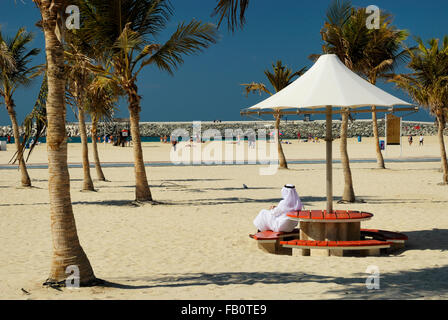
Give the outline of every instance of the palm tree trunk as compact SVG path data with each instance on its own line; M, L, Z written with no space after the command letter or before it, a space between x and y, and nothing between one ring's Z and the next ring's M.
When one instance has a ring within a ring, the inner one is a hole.
M149 202L153 201L147 178L143 157L140 132L139 128L140 96L138 96L138 87L134 84L129 87L127 91L129 104L131 135L133 144L134 160L134 167L136 186L136 200L142 202Z
M88 153L88 140L86 127L85 122L85 114L83 108L78 106L79 122L79 126L81 139L82 149L82 155L83 177L83 191L94 191L94 187L90 172L90 165Z
M101 167L101 163L99 157L97 143L97 124L98 122L94 115L92 118L92 126L91 130L92 138L92 143L93 151L95 166L96 171L98 180L101 181L106 181L104 174Z
M276 119L275 123L276 141L278 150L279 166L280 169L288 169L287 163L283 150L280 140L280 129L279 131L280 123L280 115L275 115L275 119Z
M23 151L21 147L19 127L17 122L16 115L14 108L14 102L12 98L5 98L5 104L9 115L11 120L13 131L14 138L17 151L17 157L21 174L21 181L22 187L31 187L31 181L27 170L25 161L23 157Z
M88 285L94 283L96 279L89 261L79 242L70 196L70 180L67 162L67 146L65 124L66 111L65 106L65 89L64 56L63 46L56 35L55 30L58 17L57 12L61 10L63 1L51 0L43 0L36 2L41 10L45 38L48 81L48 95L46 107L48 124L47 129L47 146L49 170L49 187L51 222L51 228L53 240L53 255L50 274L46 284L52 284L59 283L64 284L69 275L66 271L68 266L75 266L79 269L80 285Z
M443 180L442 183L444 184L448 184L448 166L447 157L444 140L444 135L445 123L442 119L438 119L438 136L441 155L441 160L443 176Z
M380 146L378 129L377 114L375 111L377 107L372 107L372 117L373 133L375 141L376 152L377 160L377 167L381 169L385 169L385 165L383 157Z
M342 113L341 137L340 147L341 157L342 166L344 175L344 190L342 200L348 202L355 202L355 197L352 178L347 149L347 140L348 118L348 112Z

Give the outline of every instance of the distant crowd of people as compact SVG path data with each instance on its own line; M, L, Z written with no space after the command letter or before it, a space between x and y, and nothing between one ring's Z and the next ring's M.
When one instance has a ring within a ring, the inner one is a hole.
M98 143L111 144L115 146L120 146L122 147L131 146L132 137L130 136L129 132L130 131L125 129L121 131L118 134L114 135L105 134L102 138L100 137L97 138Z

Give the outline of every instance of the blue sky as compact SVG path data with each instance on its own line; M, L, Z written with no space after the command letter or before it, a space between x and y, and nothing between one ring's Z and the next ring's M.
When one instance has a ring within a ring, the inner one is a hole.
M141 120L146 121L241 120L239 111L260 101L267 97L253 94L246 98L240 84L254 81L265 82L264 70L278 59L295 70L313 64L307 57L313 53L321 53L322 42L319 32L324 22L326 10L331 0L309 0L252 0L247 13L247 22L243 30L230 35L225 27L221 28L219 42L198 55L186 57L183 64L173 77L152 67L143 71L138 81L139 92L142 97L142 107ZM368 0L352 0L353 6L364 7L373 4L395 15L395 25L402 29L408 29L412 36L420 36L425 40L433 37L441 38L448 33L448 0ZM44 49L44 36L34 25L39 19L39 12L31 0L0 0L0 22L2 33L11 36L22 26L35 33L36 37L32 45ZM175 12L166 31L159 35L158 41L162 43L167 40L179 22L194 19L215 22L210 15L217 0L172 0ZM32 108L38 93L40 84L40 78L31 87L18 90L15 97L19 123L25 116ZM406 94L396 89L390 84L379 84L380 87L397 96L410 101ZM417 114L409 115L404 120L414 120L433 121L431 117L423 110ZM9 125L9 118L4 107L0 105L0 125ZM124 117L128 115L126 101L120 101L120 110L117 116ZM44 63L44 50L35 60L36 64ZM68 121L75 120L70 109L66 112ZM413 44L412 37L407 44ZM403 66L400 71L407 72Z

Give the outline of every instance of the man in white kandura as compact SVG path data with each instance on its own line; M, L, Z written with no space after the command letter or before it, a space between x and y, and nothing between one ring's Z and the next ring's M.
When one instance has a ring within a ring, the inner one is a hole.
M254 221L254 225L258 228L259 231L265 231L270 230L276 232L292 232L299 222L291 220L286 216L288 212L302 210L303 206L294 186L288 184L283 187L281 192L283 199L279 203L277 207L273 206L270 210L262 209Z

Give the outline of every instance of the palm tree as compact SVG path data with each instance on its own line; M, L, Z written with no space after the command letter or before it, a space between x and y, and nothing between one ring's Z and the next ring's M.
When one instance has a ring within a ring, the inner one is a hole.
M331 53L336 54L343 63L354 72L360 73L363 67L364 51L369 41L369 37L368 30L366 26L366 17L365 13L362 9L356 10L352 7L351 2L343 0L334 0L327 11L327 18L321 32L322 38L324 42L323 49L324 53ZM347 149L347 134L349 115L345 111L342 115L342 121L340 139L341 160L345 181L342 201L349 202L353 202L356 200Z
M371 83L375 85L378 78L389 78L399 63L406 61L407 57L407 51L403 49L403 41L408 37L408 31L398 30L392 25L392 15L385 13L381 13L380 29L367 29L366 24L366 10L362 8L354 9L349 1L336 1L331 4L327 13L327 20L321 32L325 44L323 48L325 53L334 53L353 71L364 77ZM349 202L355 201L347 150L341 150L345 182L345 187L342 200ZM376 143L377 164L379 168L385 168L384 161L379 143L379 139L376 108L372 106L372 114L373 132ZM341 131L341 147L347 145L347 123L348 119L343 113Z
M412 97L415 102L427 108L431 114L436 117L438 128L438 137L440 148L442 169L443 173L442 184L448 184L448 166L447 157L444 140L444 131L448 117L448 36L445 36L441 45L439 39L430 39L427 47L421 38L417 38L418 47L414 50L409 49L408 52L410 59L408 66L413 72L409 74L396 75L391 81L404 90Z
M110 87L107 83L103 83L99 77L90 79L92 80L86 92L86 110L89 114L92 121L91 130L93 152L96 172L97 172L97 177L99 181L107 181L102 170L98 152L97 141L98 137L97 133L98 127L98 121L103 120L109 121L112 117L118 97L114 89Z
M142 202L149 202L153 201L147 178L143 157L139 126L141 105L141 97L138 93L137 79L143 68L149 65L153 65L172 74L176 68L184 62L182 55L188 55L198 52L216 42L217 30L212 24L205 24L194 20L188 23L181 23L165 44L161 45L154 42L153 38L161 31L165 29L170 17L173 13L170 3L166 0L114 0L108 1L96 0L80 1L82 17L86 17L83 23L88 33L87 41L97 48L104 48L109 54L113 71L107 75L110 80L119 84L127 96L134 153L136 189L136 200Z
M274 64L272 64L273 72L267 70L264 72L268 80L271 84L275 92L278 92L285 88L292 83L295 77L299 77L305 73L307 68L305 67L294 73L292 70L283 65L281 60L279 60ZM281 116L282 115L276 114L274 115L275 121L276 142L278 148L279 168L284 169L288 168L286 159L283 150L282 146L279 140L280 131L279 131ZM274 94L267 89L266 84L253 82L249 84L242 84L245 88L246 96L251 92L259 92L260 94L263 92L267 93L270 95Z
M84 54L85 50L85 46L80 38L76 37L76 32L69 32L66 37L67 43L65 53L66 59L68 63L67 68L68 81L67 86L69 92L73 98L78 112L79 130L81 139L82 153L83 181L83 186L82 191L95 191L93 181L90 172L90 164L88 152L88 140L85 117L85 104L87 103L86 94L86 88L88 85L89 76L91 72L89 68L91 64L90 59Z
M364 51L364 55L362 67L362 73L368 80L371 84L376 85L377 79L382 78L390 78L397 66L401 63L405 63L409 56L407 52L403 47L403 43L407 38L409 33L404 30L399 30L392 25L392 16L383 12L381 15L380 29L375 29L369 30L369 39L367 47ZM376 107L372 106L372 121L377 159L377 164L378 168L385 169L384 159L380 148L379 139Z
M17 121L15 110L15 104L13 96L17 89L22 86L27 86L31 83L31 79L37 76L37 66L33 67L29 67L32 57L40 53L40 49L34 48L28 51L27 46L34 38L32 34L28 32L23 28L20 28L14 38L5 40L1 32L0 33L0 67L0 96L3 97L12 125L14 138L17 149L17 156L16 158L19 163L21 174L21 183L23 187L31 187L31 181L27 171L25 161L23 158L23 148L21 148L19 127Z
M45 38L47 63L48 95L46 106L47 120L47 146L49 169L49 185L51 220L51 227L53 239L53 255L50 274L45 284L50 285L64 284L68 276L66 272L68 266L78 266L81 285L91 285L97 281L90 263L79 242L70 196L70 180L67 163L67 146L65 124L65 118L66 114L65 101L66 78L64 60L64 48L61 35L60 15L65 8L65 0L34 0L40 11L42 18L42 25Z

